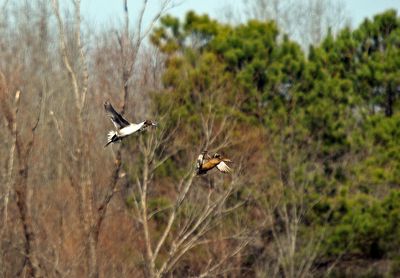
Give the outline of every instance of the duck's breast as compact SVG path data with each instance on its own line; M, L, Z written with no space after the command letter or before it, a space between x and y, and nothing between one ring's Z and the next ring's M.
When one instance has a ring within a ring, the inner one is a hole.
M215 159L211 159L209 160L202 165L202 169L207 170L209 170L215 167L220 161L221 160Z

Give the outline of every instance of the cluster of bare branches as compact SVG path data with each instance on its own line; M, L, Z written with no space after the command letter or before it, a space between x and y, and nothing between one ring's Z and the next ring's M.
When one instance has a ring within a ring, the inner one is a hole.
M239 10L235 10L233 5L224 7L223 12L226 19L231 22L236 22L249 19L274 20L280 29L291 38L301 43L304 49L308 49L309 45L314 44L318 44L327 35L328 29L334 34L342 28L350 24L350 20L347 14L345 1L325 0L306 0L302 1L290 0L242 0L243 9Z
M236 182L232 181L228 189L214 198L209 193L200 214L195 216L178 231L173 232L183 205L189 196L195 176L192 168L188 170L188 174L181 178L178 184L175 198L165 210L169 211L168 220L160 237L155 239L149 223L158 212L148 210L148 189L152 183L155 170L176 153L177 150L165 150L165 142L169 140L174 133L167 134L162 128L156 134L150 133L145 139L141 138L138 149L142 158L141 175L136 177L136 182L138 197L134 202L134 220L140 222L146 247L144 252L145 264L144 272L147 277L160 277L172 271L177 263L187 252L195 247L201 242L205 242L204 237L216 219L225 211L231 211L231 207L227 209L224 205L236 186ZM74 1L74 37L70 38L66 35L65 27L57 0L52 0L52 7L58 23L60 52L73 90L77 124L76 128L78 139L76 145L65 145L67 152L65 156L76 165L69 175L72 184L78 195L82 234L85 239L86 268L89 277L97 277L99 273L98 258L98 246L101 227L112 199L119 190L118 186L125 174L122 170L123 166L123 156L125 145L121 143L114 154L114 162L110 179L106 186L105 193L98 203L95 199L94 185L90 177L94 171L88 159L89 155L89 144L86 139L87 133L87 120L86 111L89 77L86 54L81 39L80 1ZM168 0L162 2L160 9L146 28L142 27L148 1L144 1L139 13L135 31L131 34L127 0L123 2L124 12L124 24L123 31L116 34L119 60L118 70L121 74L122 93L121 110L125 114L131 91L131 80L137 73L138 56L143 40L148 34L155 23L164 13L175 5L172 1ZM52 112L53 121L56 128L60 141L67 143L56 117ZM204 275L217 271L222 261L215 264L210 264L205 270ZM71 56L66 45L75 44L76 56ZM160 253L168 254L166 259L160 262ZM233 254L237 254L246 244L241 244L239 249L235 249ZM219 136L225 127L226 118L220 128ZM208 131L208 144L214 143ZM72 62L73 57L78 58L78 65L73 65L77 61ZM78 177L73 176L76 171L80 173ZM166 245L170 246L169 251L165 251Z
M188 207L198 190L193 188L201 184L201 179L195 174L194 163L190 162L185 174L174 183L172 197L165 207L149 210L149 187L155 185L155 171L169 158L180 150L176 145L174 150L160 151L177 130L170 131L166 136L167 128L161 126L157 133L151 133L140 139L139 149L142 159L141 169L135 180L137 194L133 194L133 201L132 212L134 220L140 223L145 244L144 253L144 274L149 277L162 277L173 271L177 263L186 253L200 245L207 245L213 242L209 235L221 222L224 216L233 212L243 203L227 206L227 201L238 189L242 183L240 179L240 169L235 169L238 171L225 186L225 189L221 189L217 192L209 189L207 194L203 193L201 199L196 200L198 205L194 210L190 210L189 217L185 218L181 215L188 213ZM233 257L245 248L250 239L247 229L243 228L233 236L229 236L229 240L238 242L237 247L233 249L225 256L216 262L208 264L200 275L202 277L218 272L223 264L228 258ZM165 215L165 222L158 237L154 238L150 222L159 214ZM213 142L221 135L217 133L207 139ZM224 188L225 180L218 180L218 187ZM197 155L193 153L193 158Z
M22 9L26 19L18 22L18 44L5 40L16 35L0 24L0 89L1 105L0 126L5 144L0 148L1 160L0 211L1 215L0 272L3 276L62 277L89 277L110 276L165 277L169 275L208 277L230 275L241 277L245 264L242 260L249 248L259 237L262 229L271 228L276 256L275 273L282 271L288 276L300 276L310 272L312 263L318 251L319 238L315 237L303 259L296 255L299 249L299 227L306 212L303 200L308 181L299 185L293 178L294 168L286 172L272 188L281 197L290 188L290 203L283 202L278 198L268 200L269 210L263 212L250 227L246 208L251 185L259 182L257 173L264 171L263 161L258 160L261 155L255 143L234 159L234 174L225 176L212 173L205 176L195 176L194 161L201 150L206 149L212 152L230 148L241 143L234 135L238 125L232 117L218 112L217 104L232 84L217 83L210 87L210 92L193 92L204 106L199 114L201 121L199 128L203 141L195 145L191 142L182 142L181 119L172 128L167 122L168 115L158 115L150 109L151 91L156 91L162 87L163 56L157 50L145 44L145 39L161 16L177 5L173 0L163 0L147 25L144 19L149 12L147 0L142 1L136 22L132 25L127 0L121 1L124 14L122 27L108 31L96 42L89 41L82 24L80 0L72 0L66 7L68 11L65 16L58 0L39 0L34 4L26 2ZM126 116L145 117L150 110L159 123L159 128L103 150L103 139L108 122L101 103L109 97ZM286 160L292 166L303 162L295 157L281 157L280 162ZM187 259L198 255L192 268L189 273L185 267ZM10 16L9 1L4 1L0 12ZM168 168L176 165L187 165L170 176ZM284 232L278 230L278 221L283 221ZM259 139L249 133L245 140ZM51 27L54 21L57 32L53 35ZM285 168L282 163L277 163L277 170ZM223 226L227 220L233 223L227 227ZM240 105L233 100L232 106Z
M23 247L24 257L22 266L16 275L21 275L25 273L30 276L37 277L41 276L41 267L37 257L35 228L32 216L32 208L31 203L32 193L32 189L28 181L31 161L30 160L33 147L35 143L36 133L41 117L42 107L40 106L32 124L28 138L22 137L18 124L18 120L20 104L21 92L16 90L14 101L8 100L6 96L2 94L2 111L5 117L11 140L8 161L6 168L5 191L4 195L2 227L1 234L3 235L8 233L9 215L9 204L10 196L15 196L17 206L19 215L19 221L22 228L24 241ZM42 103L42 95L40 92L40 103Z

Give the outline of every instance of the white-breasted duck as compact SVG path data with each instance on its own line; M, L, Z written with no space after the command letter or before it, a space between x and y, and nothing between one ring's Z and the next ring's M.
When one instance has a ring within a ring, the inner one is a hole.
M210 170L216 167L220 172L225 173L229 173L233 170L225 163L228 162L232 162L230 159L223 157L218 153L216 153L211 157L209 156L207 151L205 149L198 157L196 165L196 171L197 175L201 175L206 173Z
M137 124L131 123L125 119L118 113L115 110L109 101L104 101L104 107L107 113L110 117L116 129L115 131L110 131L108 134L107 142L104 147L108 146L111 143L117 142L130 135L144 130L150 126L157 126L157 124L151 121L147 120Z

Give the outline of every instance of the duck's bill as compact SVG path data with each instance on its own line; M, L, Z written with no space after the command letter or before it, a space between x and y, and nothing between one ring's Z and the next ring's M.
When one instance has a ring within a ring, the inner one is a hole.
M152 122L152 126L157 127L158 123Z

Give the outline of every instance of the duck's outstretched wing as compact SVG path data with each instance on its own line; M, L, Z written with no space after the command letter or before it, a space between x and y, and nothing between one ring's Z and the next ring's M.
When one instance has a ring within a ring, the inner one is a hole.
M216 166L218 170L224 173L229 173L233 170L223 161L221 161L221 162L216 165L218 166Z
M131 124L126 120L118 113L115 110L109 101L105 101L104 103L104 107L108 115L110 116L111 120L117 129L121 129Z

